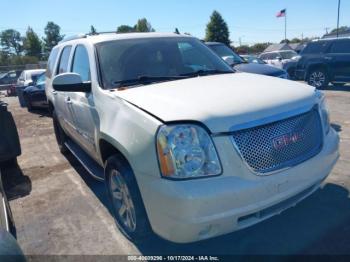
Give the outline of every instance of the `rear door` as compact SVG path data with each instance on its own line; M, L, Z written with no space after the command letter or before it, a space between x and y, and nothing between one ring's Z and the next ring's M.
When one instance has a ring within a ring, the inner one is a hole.
M328 54L326 54L325 58L328 62L330 66L330 69L333 75L333 80L336 81L343 81L345 82L350 81L350 39L340 39L342 40L337 40L333 42L330 48L330 50Z

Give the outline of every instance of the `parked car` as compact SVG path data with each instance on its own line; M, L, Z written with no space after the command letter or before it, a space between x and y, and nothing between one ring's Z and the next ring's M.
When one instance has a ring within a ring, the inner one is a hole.
M216 42L206 42L205 44L237 71L242 72L250 73L259 74L277 77L288 79L289 77L286 71L273 67L263 64L253 63L249 63L224 44Z
M281 51L276 51L263 53L258 56L267 63L274 66L282 69L284 64L289 62L295 57L299 55L294 51L292 50L283 50Z
M265 64L267 64L266 62L261 59L257 56L253 55L240 55L241 57L249 63Z
M0 85L4 85L15 84L18 78L22 71L23 70L13 70L1 75L0 80Z
M47 97L46 99L45 88L45 82L46 80L45 73L40 74L42 75L38 75L37 79L33 84L32 86L29 86L24 89L23 94L24 100L28 109L28 110L32 110L34 108L48 108Z
M6 194L2 181L3 181L2 173L3 169L16 163L16 157L20 155L21 151L19 139L16 126L11 113L7 109L7 105L0 101L0 177L0 257L6 261L25 261L24 255L15 238L16 236L16 230L10 206ZM15 257L9 258L5 255L15 255Z
M297 79L306 81L310 85L314 86L317 88L325 88L330 82L334 85L338 86L342 86L350 82L350 38L339 38L337 39L323 39L310 42L296 59L295 68L295 74Z
M198 241L238 230L262 221L294 205L314 192L328 175L339 157L338 149L339 139L337 132L330 126L324 95L311 86L278 78L236 72L198 39L187 35L152 33L111 34L105 34L77 36L64 40L52 49L48 62L46 86L46 92L52 112L54 129L60 151L65 154L72 152L94 178L105 182L115 220L121 231L131 240L139 240L153 232L168 240L182 243Z
M24 70L21 74L17 81L16 92L18 96L21 107L25 107L26 106L23 95L23 90L27 87L33 85L33 84L36 80L36 78L44 72L45 72L45 69L34 69L32 70Z

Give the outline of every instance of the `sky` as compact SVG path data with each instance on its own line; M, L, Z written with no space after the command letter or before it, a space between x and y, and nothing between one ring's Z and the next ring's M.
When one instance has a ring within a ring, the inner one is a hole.
M199 38L204 38L206 25L213 10L217 10L223 17L229 26L230 38L234 45L241 43L250 45L259 42L278 42L284 38L284 18L276 18L276 14L282 9L287 8L287 38L322 36L328 30L336 27L337 19L338 0L149 0L145 1L137 0L54 0L1 0L1 10L10 10L1 13L0 20L0 30L11 28L15 29L24 34L29 25L41 36L44 36L44 28L48 21L53 21L61 27L61 33L67 36L80 33L87 33L92 25L99 31L112 31L122 24L134 25L139 18L145 17L158 32L173 32L177 26L181 33L187 32ZM341 6L340 25L350 25L350 0L341 0Z

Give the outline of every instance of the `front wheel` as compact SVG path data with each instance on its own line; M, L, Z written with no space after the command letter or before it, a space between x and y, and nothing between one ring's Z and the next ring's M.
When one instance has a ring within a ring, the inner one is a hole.
M106 184L108 195L112 205L113 214L117 225L121 232L129 239L135 242L141 241L148 237L152 232L138 186L132 170L125 160L121 160L117 155L108 158L105 170Z
M321 89L327 87L329 83L329 78L327 73L324 69L320 68L316 69L311 70L309 74L308 73L307 81L309 85L313 86L318 89Z

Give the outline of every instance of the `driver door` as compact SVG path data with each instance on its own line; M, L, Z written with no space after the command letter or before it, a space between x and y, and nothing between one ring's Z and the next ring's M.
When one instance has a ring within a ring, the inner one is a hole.
M76 139L79 145L87 151L92 157L96 156L96 145L95 140L96 128L94 127L98 126L98 115L94 104L93 93L71 92L67 93L67 97L71 102L71 107L74 120L76 126L76 130L77 134ZM71 72L78 73L81 77L83 82L91 81L90 62L88 52L85 46L80 44L75 47L73 58L71 65Z

